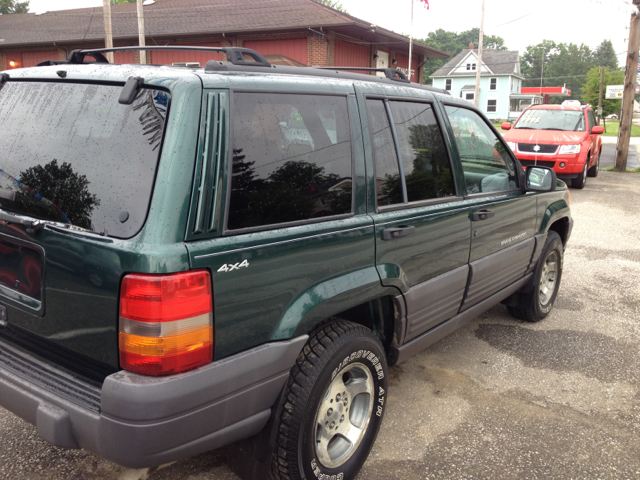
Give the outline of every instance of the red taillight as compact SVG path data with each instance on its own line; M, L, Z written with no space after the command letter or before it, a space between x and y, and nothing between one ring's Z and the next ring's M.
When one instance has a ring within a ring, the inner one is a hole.
M148 375L165 375L185 371L211 362L213 357L213 317L212 294L210 274L206 271L194 271L182 273L165 275L154 275L132 274L125 276L122 282L120 301L120 328L119 339L121 368L133 372Z

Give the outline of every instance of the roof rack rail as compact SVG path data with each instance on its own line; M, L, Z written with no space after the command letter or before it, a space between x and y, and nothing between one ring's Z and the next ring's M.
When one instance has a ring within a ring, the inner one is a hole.
M69 55L65 62L58 62L52 61L42 62L43 65L47 65L64 63L73 64L83 64L86 56L93 57L96 63L108 63L108 59L102 54L110 52L133 51L174 50L206 51L224 53L226 54L228 61L235 65L271 67L271 64L259 53L251 49L235 47L202 47L180 46L132 46L130 47L121 47L85 50L73 50ZM254 61L249 61L245 60L245 56L251 57Z
M410 83L410 81L405 74L401 71L396 69L390 68L379 68L357 67L315 67L324 70L349 71L378 72L383 72L386 78L392 80L399 81L405 83Z

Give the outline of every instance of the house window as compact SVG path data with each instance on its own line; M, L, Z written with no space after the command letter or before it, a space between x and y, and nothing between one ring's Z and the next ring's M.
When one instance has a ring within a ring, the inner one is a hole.
M450 79L446 79L445 82L445 90L450 91L451 91L452 87L452 80Z
M471 65L472 64L468 63L466 65L466 70L471 70Z
M487 113L493 113L497 112L497 100L493 99L491 99L487 101Z
M465 95L465 99L471 101L473 101L475 96L475 93L466 93Z
M475 72L476 68L476 63L472 63L474 64L471 64L472 70L474 70Z
M490 90L497 90L497 78L491 78L490 81Z

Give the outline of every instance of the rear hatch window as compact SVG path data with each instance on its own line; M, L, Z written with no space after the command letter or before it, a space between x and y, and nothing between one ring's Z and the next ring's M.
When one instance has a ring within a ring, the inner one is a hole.
M146 217L153 186L170 98L168 92L143 88L132 105L121 105L118 101L122 87L106 85L35 82L7 82L0 92L0 208L7 213L27 216L93 231L117 238L131 238L142 228Z

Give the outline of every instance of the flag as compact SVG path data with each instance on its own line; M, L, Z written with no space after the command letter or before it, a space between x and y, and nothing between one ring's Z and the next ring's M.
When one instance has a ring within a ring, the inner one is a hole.
M424 3L427 10L428 8L429 10L429 0L419 0L419 1Z

